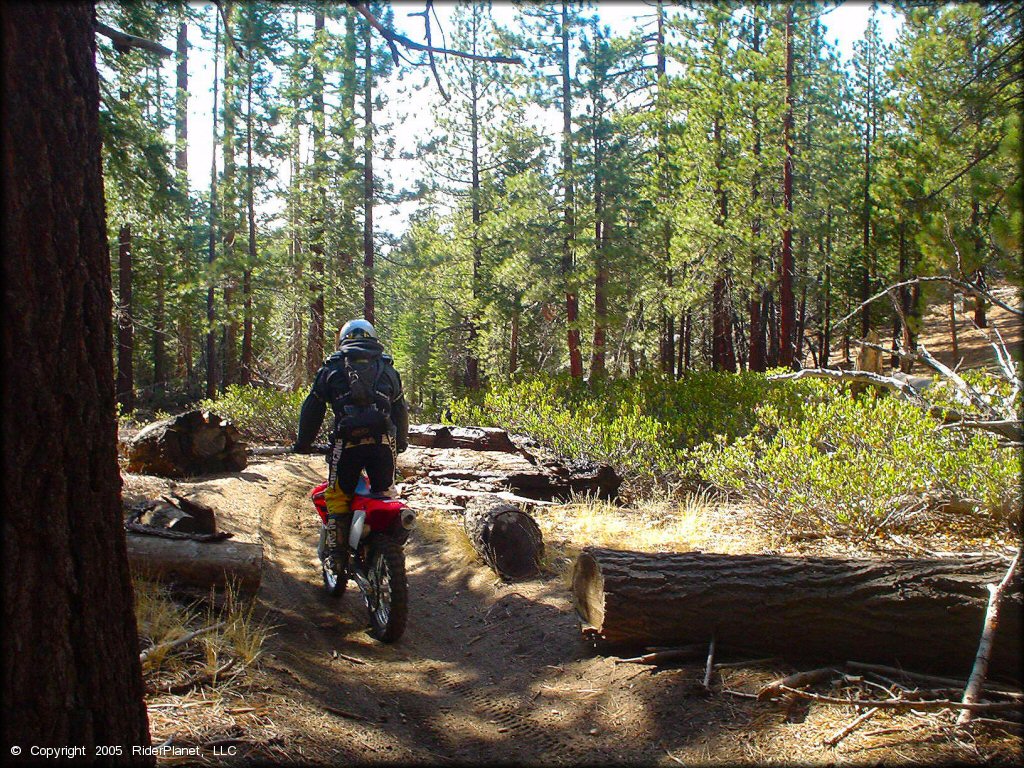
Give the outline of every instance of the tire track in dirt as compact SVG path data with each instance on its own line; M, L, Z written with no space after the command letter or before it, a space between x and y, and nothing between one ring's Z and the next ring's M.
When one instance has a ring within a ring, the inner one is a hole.
M526 582L501 595L488 572L461 564L438 543L417 541L415 533L406 548L410 590L410 621L405 635L396 645L381 645L365 634L366 618L361 596L353 584L339 600L328 597L321 586L317 555L318 519L306 495L323 474L312 466L293 466L289 476L275 477L273 501L262 512L259 528L265 546L263 583L259 597L276 631L267 648L275 659L268 664L290 689L296 687L315 704L337 706L368 719L377 743L388 743L389 756L420 760L489 762L515 759L561 763L589 762L597 756L561 723L543 722L547 711L537 706L535 689L545 678L544 667L565 659L578 644L565 629L575 622L553 606L534 601L546 587ZM366 664L342 664L332 660L332 650L364 660ZM339 721L339 735L352 724ZM553 643L554 637L571 638Z

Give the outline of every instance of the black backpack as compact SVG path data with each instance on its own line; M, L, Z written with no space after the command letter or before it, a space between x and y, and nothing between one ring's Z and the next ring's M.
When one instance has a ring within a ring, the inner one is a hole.
M345 355L341 367L348 384L347 391L339 398L335 431L335 437L345 442L358 442L368 438L379 440L393 429L390 417L391 399L381 386L385 381L385 360L379 355L363 355L355 353Z

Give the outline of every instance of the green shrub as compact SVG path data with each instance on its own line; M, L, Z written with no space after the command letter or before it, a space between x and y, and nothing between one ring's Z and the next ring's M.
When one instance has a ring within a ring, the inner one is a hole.
M293 442L296 438L299 414L306 393L301 391L291 392L265 387L231 385L217 400L203 400L196 406L202 410L209 410L231 420L247 439L268 442ZM325 423L330 424L330 419L325 417Z
M687 457L690 449L717 436L730 440L749 432L756 425L756 406L770 401L780 412L797 417L805 403L827 390L822 381L803 381L787 385L768 381L763 373L733 374L707 371L693 373L678 381L654 375L633 379L578 382L566 376L529 379L505 385L496 384L474 399L464 398L450 404L450 423L497 426L528 435L563 455L607 461L634 482L645 484L695 478L699 468Z
M829 380L768 381L765 374L701 372L676 381L657 376L586 384L566 377L538 378L494 386L472 399L461 399L450 404L450 423L499 426L534 438L563 455L608 461L635 487L709 485L757 502L766 511L762 518L777 528L862 533L906 520L914 513L948 500L968 501L992 518L1020 509L1021 452L999 447L993 435L945 428L922 410L887 393L871 391L855 397L848 388ZM995 377L971 373L969 381L983 391L996 393L1001 386ZM927 396L969 411L948 388L932 387Z
M767 520L791 530L813 529L867 534L881 527L898 524L934 502L951 499L972 501L994 518L1019 507L1021 459L1018 451L999 447L991 434L947 429L917 407L893 397L870 394L856 398L843 391L824 401L808 405L799 421L785 417L769 404L758 409L759 429L726 445L722 440L701 447L704 478L719 487L756 500L765 511Z

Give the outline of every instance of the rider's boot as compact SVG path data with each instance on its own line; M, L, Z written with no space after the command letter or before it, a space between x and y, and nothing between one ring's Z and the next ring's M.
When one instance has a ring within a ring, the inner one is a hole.
M347 541L352 519L350 508L352 497L341 491L336 484L327 488L325 495L325 500L328 512L328 526L327 547L328 555L333 562L335 572L341 574L346 572L349 554L349 549Z

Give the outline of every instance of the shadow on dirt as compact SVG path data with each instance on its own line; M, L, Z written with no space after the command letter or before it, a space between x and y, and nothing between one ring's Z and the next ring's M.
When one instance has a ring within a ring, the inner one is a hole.
M337 723L337 739L357 725L378 757L362 753L362 759L496 764L581 763L649 764L668 760L668 754L700 740L726 738L728 729L754 725L729 697L706 698L697 682L703 674L702 665L655 672L594 655L581 638L564 581L558 577L504 585L482 566L462 566L436 542L411 541L407 548L410 607L406 634L391 647L375 642L365 632L366 618L360 594L352 585L340 600L329 598L320 585L315 553L317 523L312 508L294 501L280 506L262 532L268 547L260 601L277 634L269 641L267 666L286 689L295 689ZM296 469L295 476L307 480L312 473Z

